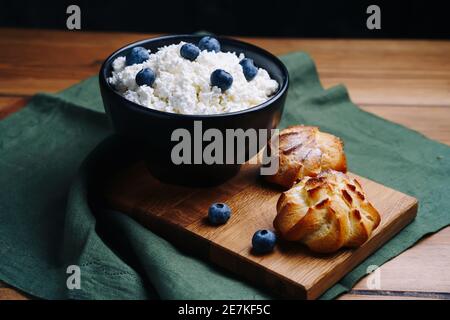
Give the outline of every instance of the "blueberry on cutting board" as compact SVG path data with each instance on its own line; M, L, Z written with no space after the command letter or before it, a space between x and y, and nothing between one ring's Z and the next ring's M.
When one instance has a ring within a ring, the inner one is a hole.
M200 49L196 46L190 43L187 43L183 45L180 50L180 55L184 58L188 60L193 61L197 58L200 53Z
M198 46L202 51L204 50L218 52L222 49L218 40L214 38L209 36L204 36L206 37L201 38L199 42Z
M135 82L136 80L137 85L142 86L142 85L146 85L151 86L154 82L156 77L154 71L149 68L145 68L141 70L136 74Z
M142 63L149 59L150 56L148 50L142 47L134 47L126 56L126 65L128 66Z
M219 88L223 91L227 90L231 87L233 82L233 78L230 73L227 72L221 69L216 69L218 70L213 71L210 78L211 85Z
M252 240L252 244L254 252L258 254L262 254L271 252L274 248L276 243L276 237L275 233L269 230L259 230L253 235Z
M229 219L231 215L231 210L229 206L223 203L214 203L209 207L208 214L208 219L210 223L214 225L218 225L225 224Z

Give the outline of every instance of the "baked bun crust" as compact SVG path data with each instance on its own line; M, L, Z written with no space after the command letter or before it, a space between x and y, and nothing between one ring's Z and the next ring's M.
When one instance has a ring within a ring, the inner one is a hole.
M337 137L333 135L319 131L318 127L298 125L286 128L280 132L278 153L279 159L279 167L277 173L271 176L266 176L266 179L270 182L289 188L302 178L306 176L316 176L323 171L329 169L345 172L347 171L346 159L343 146L343 142ZM272 151L274 147L269 144L269 147Z
M380 224L380 215L368 200L361 186L356 179L352 179L344 173L332 170L327 170L314 177L306 177L293 187L281 195L277 204L277 215L273 223L275 228L282 238L291 241L298 241L305 244L313 251L323 253L335 252L342 247L358 247L368 240L372 232Z

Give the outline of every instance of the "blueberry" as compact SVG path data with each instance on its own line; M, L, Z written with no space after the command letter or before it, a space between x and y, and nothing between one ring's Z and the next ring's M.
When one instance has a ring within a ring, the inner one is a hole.
M222 49L218 40L214 38L209 36L206 36L200 39L198 46L202 51L204 50L218 52Z
M254 252L260 254L271 252L274 248L276 241L276 237L275 233L269 230L259 230L253 235L252 240L252 244Z
M223 203L215 203L210 206L210 207L208 211L208 219L210 223L214 225L218 225L226 223L230 217L231 213L231 210L229 206Z
M248 58L244 58L239 62L242 67L244 75L247 81L251 81L257 74L258 73L258 69L254 64L253 60Z
M142 47L134 47L126 56L126 65L128 66L142 63L149 59L149 54L148 50Z
M224 91L228 90L231 86L233 82L233 77L227 72L221 69L216 69L218 70L213 71L210 78L211 85L219 87L222 91Z
M180 55L184 58L188 60L193 61L197 58L200 52L199 48L193 44L187 43L183 45L180 50Z
M149 68L144 68L137 73L135 79L136 83L140 86L145 85L151 86L154 82L156 77L154 72Z

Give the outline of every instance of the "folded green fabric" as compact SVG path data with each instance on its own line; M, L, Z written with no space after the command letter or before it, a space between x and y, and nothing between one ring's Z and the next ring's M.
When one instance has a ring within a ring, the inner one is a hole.
M104 114L96 76L55 95L37 94L24 109L0 122L0 280L35 296L50 299L142 299L151 298L174 299L254 299L277 298L263 288L258 288L208 263L179 250L123 214L105 209L95 200L95 179L128 159L120 159L120 153L132 157L131 147L124 145L119 138L112 136ZM324 294L322 298L329 299L350 289L365 273L368 265L380 265L405 250L426 234L436 231L450 224L450 148L430 140L415 132L362 111L350 102L346 89L340 86L325 91L321 86L312 60L305 53L295 53L282 57L291 75L291 85L281 126L300 123L315 125L344 139L350 168L354 172L416 197L420 200L419 214L415 221ZM81 288L69 290L66 283L68 265L78 265L81 271Z

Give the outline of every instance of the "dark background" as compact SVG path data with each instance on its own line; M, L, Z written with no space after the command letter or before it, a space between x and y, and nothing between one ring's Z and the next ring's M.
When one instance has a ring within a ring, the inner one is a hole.
M446 1L402 0L378 1L356 1L274 0L270 1L200 0L183 1L179 0L135 1L126 0L70 1L61 1L1 0L0 19L0 26L36 28L66 29L66 7L72 3L81 6L81 16L82 30L130 31L164 33L190 33L202 30L224 35L309 37L398 38L431 38L450 39L450 12ZM366 25L366 9L371 4L378 4L381 9L381 30L367 30Z

